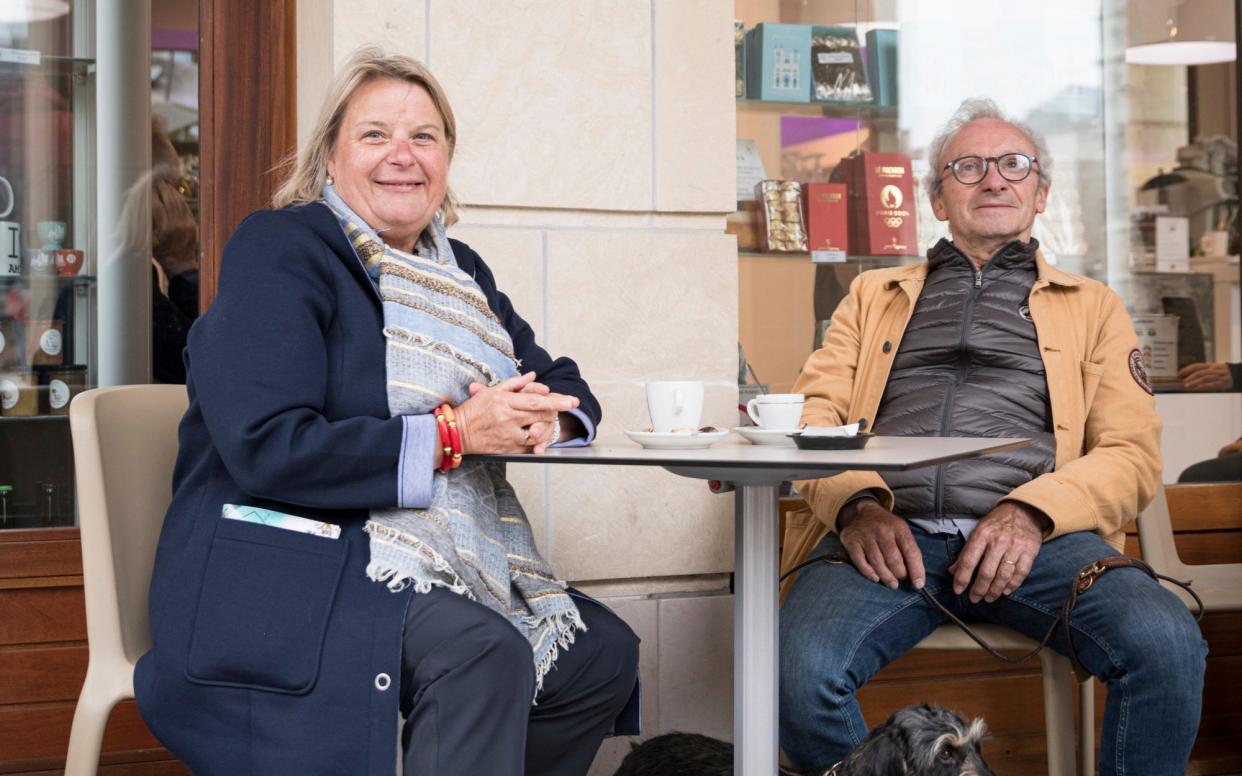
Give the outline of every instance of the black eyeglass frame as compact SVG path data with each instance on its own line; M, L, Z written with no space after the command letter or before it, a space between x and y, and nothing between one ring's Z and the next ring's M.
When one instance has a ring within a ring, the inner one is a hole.
M1003 179L1009 182L1018 183L1028 178L1038 162L1038 157L1030 156L1020 152L1009 152L999 156L987 157L974 154L962 156L947 163L941 170L950 170L955 180L963 185L970 186L977 185L987 178L991 166L995 164L996 168ZM957 165L961 162L970 159L982 160L984 164L982 173L978 180L970 182L963 181L957 172ZM1000 160L1012 156L1020 157L1028 160L1028 165L1022 175L1017 178L1012 178L1007 175L1000 164Z

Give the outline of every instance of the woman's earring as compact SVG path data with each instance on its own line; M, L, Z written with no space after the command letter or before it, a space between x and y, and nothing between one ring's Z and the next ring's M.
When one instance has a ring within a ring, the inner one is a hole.
M329 174L326 178L326 183L329 185L333 185L334 183L333 177Z

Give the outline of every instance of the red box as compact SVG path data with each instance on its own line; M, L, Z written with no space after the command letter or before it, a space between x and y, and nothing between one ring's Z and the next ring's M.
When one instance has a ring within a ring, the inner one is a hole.
M904 154L866 152L859 155L842 159L838 176L849 186L850 242L854 253L864 255L918 255L915 203L910 158Z
M840 183L806 183L803 187L803 196L806 212L805 218L808 237L808 251L839 251L849 254L849 245L847 185Z

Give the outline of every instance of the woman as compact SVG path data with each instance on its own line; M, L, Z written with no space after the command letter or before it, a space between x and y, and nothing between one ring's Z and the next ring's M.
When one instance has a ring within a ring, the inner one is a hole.
M456 137L453 113L435 78L416 61L367 49L357 53L334 82L309 144L269 210L248 217L223 251L218 297L190 332L186 362L190 405L181 427L173 498L161 536L151 591L152 650L139 662L134 684L140 709L155 735L198 774L392 774L401 711L405 774L585 774L603 736L635 730L637 638L615 615L557 582L539 553L501 466L474 461L469 454L543 450L559 440L590 441L600 409L571 359L551 359L501 292L479 255L443 233L455 217L446 179Z

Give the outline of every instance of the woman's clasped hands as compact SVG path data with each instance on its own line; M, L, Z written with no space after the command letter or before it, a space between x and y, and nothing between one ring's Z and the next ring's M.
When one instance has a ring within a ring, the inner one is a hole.
M557 414L576 408L580 402L576 397L552 392L546 385L535 381L535 372L530 372L508 379L489 387L477 382L469 385L470 398L456 408L457 421L462 440L462 453L509 453L530 451L540 455L552 441Z

